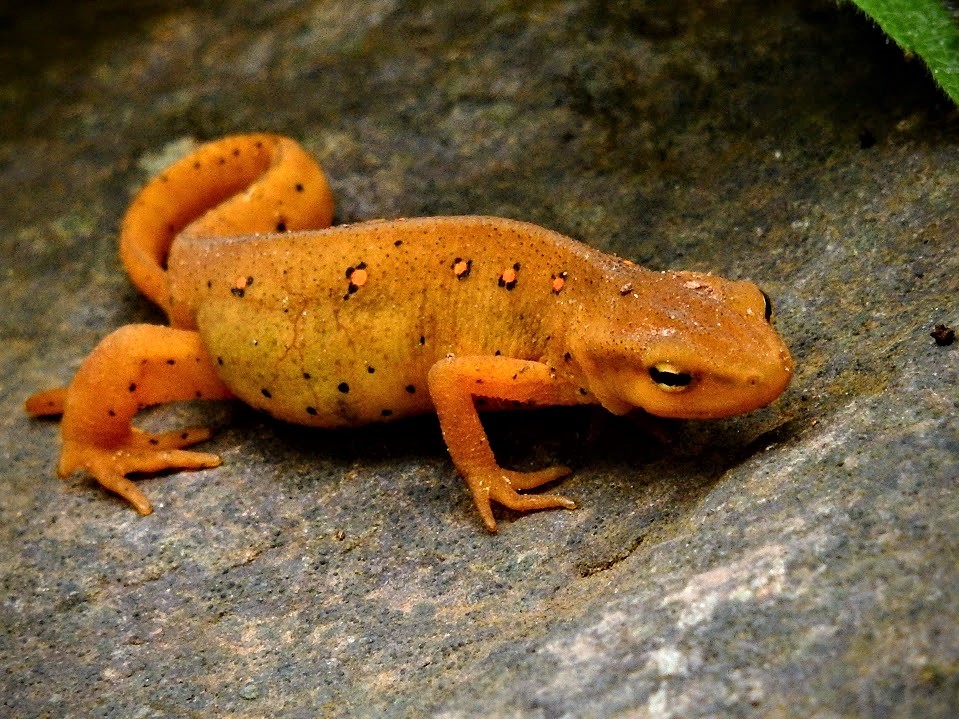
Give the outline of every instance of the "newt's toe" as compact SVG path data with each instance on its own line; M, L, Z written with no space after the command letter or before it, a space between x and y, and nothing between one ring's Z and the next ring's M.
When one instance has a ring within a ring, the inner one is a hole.
M504 476L509 485L518 490L526 490L536 488L542 485L563 477L571 473L571 469L565 466L557 465L540 470L527 472L511 471L503 471Z
M143 516L152 513L152 505L143 493L127 475L133 473L154 473L169 470L195 470L215 467L221 465L221 458L216 454L183 450L178 448L206 439L209 435L209 429L193 429L154 435L136 431L121 446L107 448L70 441L64 442L57 473L64 479L77 470L84 469L95 478L100 485L124 498Z
M492 533L498 530L492 510L492 502L496 502L510 509L521 512L551 509L575 509L578 505L572 500L559 494L520 494L517 490L531 489L569 474L570 469L562 466L556 466L533 472L519 472L496 468L487 472L469 474L465 477L485 527Z

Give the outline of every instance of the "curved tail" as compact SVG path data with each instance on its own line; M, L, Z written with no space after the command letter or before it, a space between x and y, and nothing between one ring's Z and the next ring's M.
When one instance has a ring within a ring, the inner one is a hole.
M166 268L171 245L179 234L188 234L195 237L216 237L328 227L333 220L333 197L324 174L314 159L294 140L273 134L252 134L226 137L203 145L156 176L136 196L124 216L120 232L120 257L133 283L150 299L164 309L175 327Z

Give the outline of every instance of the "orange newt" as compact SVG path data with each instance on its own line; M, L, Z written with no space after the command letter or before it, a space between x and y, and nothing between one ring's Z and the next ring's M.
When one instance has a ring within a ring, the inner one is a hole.
M789 351L770 323L770 299L753 284L692 272L655 272L603 253L541 227L502 218L471 216L378 221L331 227L333 200L324 175L313 159L292 140L272 135L231 136L202 146L149 182L133 201L121 225L120 256L134 284L166 311L172 326L128 325L108 335L85 360L68 387L34 394L25 405L33 415L63 414L60 477L82 468L145 515L152 506L127 473L217 467L219 456L183 449L209 437L207 428L149 434L131 426L132 417L145 406L194 398L237 398L282 420L324 428L353 426L435 411L453 462L465 479L487 529L495 530L492 501L520 511L575 506L566 496L523 493L569 473L561 465L530 472L510 471L497 465L476 410L478 398L492 407L597 404L618 415L637 408L664 418L719 418L766 406L783 392L793 372Z

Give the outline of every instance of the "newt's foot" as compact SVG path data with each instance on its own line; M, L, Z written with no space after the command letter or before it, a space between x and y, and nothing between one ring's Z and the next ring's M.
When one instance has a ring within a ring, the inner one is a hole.
M519 494L517 490L531 489L570 474L571 470L564 466L555 466L532 472L522 472L507 470L498 467L488 472L471 472L465 476L478 510L487 529L493 533L497 529L491 506L492 500L516 511L529 511L560 508L575 509L577 505L569 498L555 494Z
M107 447L97 446L65 439L58 468L58 475L64 479L78 469L85 469L105 488L119 495L132 504L138 513L145 515L152 513L152 505L127 474L135 472L151 473L175 469L199 469L215 467L221 464L221 458L215 454L182 450L183 448L208 439L212 432L205 428L194 428L157 434L146 433L133 427L131 434L118 445Z

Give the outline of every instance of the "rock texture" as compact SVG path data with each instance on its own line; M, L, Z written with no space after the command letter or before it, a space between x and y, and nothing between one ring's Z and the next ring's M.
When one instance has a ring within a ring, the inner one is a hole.
M916 62L904 58L852 8L828 2L403 2L399 0L172 4L38 2L0 15L0 252L4 259L0 327L0 714L19 717L634 717L955 717L959 711L959 353L959 344L939 347L929 335L936 324L959 326L959 119ZM130 196L149 174L188 142L257 128L296 136L324 162L338 197L338 221L402 215L485 213L533 221L656 267L684 267L755 279L777 300L778 322L798 361L795 381L780 403L729 421L668 424L665 446L627 421L567 410L490 418L492 440L504 462L526 468L563 460L577 469L561 486L583 509L523 516L501 513L499 535L484 533L430 419L352 432L324 433L278 425L242 407L173 408L153 412L144 421L169 425L201 418L223 427L208 446L226 460L217 470L143 480L158 511L143 519L82 476L56 481L57 425L28 419L19 408L28 392L65 382L95 342L119 324L160 319L124 278L115 253L115 227Z

